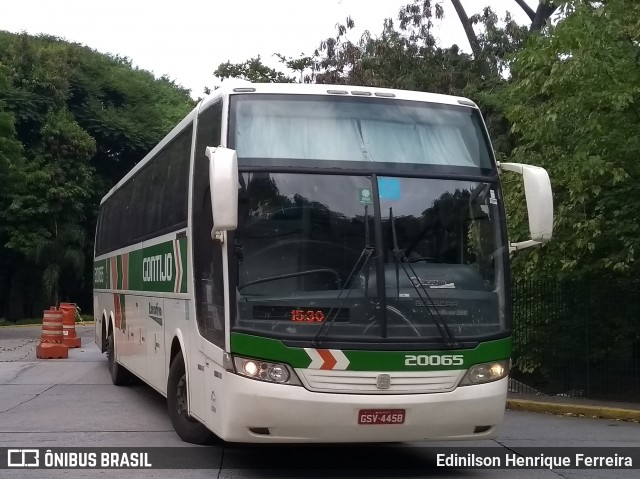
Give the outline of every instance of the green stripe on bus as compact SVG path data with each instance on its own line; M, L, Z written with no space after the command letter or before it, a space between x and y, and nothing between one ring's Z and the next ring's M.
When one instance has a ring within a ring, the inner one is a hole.
M432 371L468 368L472 365L490 361L510 358L512 343L511 337L481 343L474 349L391 351L341 350L350 362L346 370L361 371ZM307 368L311 363L311 358L303 348L289 347L279 340L240 333L231 333L231 351L235 354L273 361L286 363L295 368ZM463 355L463 365L452 365L406 366L407 356L414 356L427 355L440 356Z
M142 273L143 251L142 249L138 250L134 250L129 253L129 289L135 291L143 291Z
M178 258L175 249L176 244L173 240L129 252L128 265L128 291L161 292L175 292L186 293L188 289L187 250L187 237L177 240ZM117 272L115 284L111 284L111 277L112 257L99 260L94 262L94 289L123 289L124 279L123 259L121 254L116 257Z

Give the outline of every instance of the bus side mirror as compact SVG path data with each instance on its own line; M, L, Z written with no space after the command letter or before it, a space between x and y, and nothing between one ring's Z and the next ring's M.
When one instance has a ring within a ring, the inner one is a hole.
M236 151L222 147L207 147L205 153L210 162L209 173L213 222L213 229L212 233L220 241L223 237L222 232L237 229L238 205L238 171Z
M530 165L514 163L500 163L499 168L503 171L512 171L520 174L523 176L531 239L527 241L510 244L510 251L522 249L549 241L552 237L553 223L553 199L550 180L547 171L543 168Z

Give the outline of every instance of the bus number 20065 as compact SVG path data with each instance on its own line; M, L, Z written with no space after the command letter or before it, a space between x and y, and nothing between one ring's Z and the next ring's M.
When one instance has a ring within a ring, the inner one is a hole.
M464 355L405 355L405 366L459 366L463 365L464 359Z

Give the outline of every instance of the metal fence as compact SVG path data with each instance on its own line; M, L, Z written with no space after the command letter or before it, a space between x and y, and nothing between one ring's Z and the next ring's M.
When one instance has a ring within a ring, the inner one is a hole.
M519 392L635 402L640 402L640 282L606 279L572 280L547 279L515 282L512 288L514 321L513 342L513 364L510 385L511 392Z

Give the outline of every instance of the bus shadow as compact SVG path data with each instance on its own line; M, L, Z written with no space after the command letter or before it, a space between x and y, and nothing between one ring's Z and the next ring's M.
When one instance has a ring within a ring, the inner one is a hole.
M465 442L448 444L440 442L430 445L426 443L414 444L405 443L313 444L248 444L230 443L213 436L205 446L192 446L187 443L182 444L180 455L191 452L195 461L199 461L200 466L215 469L219 467L221 473L218 477L231 477L238 479L245 477L270 479L284 478L405 478L436 477L440 478L459 477L477 477L478 472L470 469L437 466L437 453L454 452L459 448L461 453L470 444ZM144 398L147 407L156 408L161 415L166 407L166 399L154 389L140 381L134 380L130 388Z
M436 452L426 447L409 446L404 444L348 445L244 445L226 444L223 448L222 470L251 470L251 477L278 478L286 477L305 478L326 477L381 478L385 477L404 478L428 477L436 474L440 477L465 477L473 471L437 466Z

